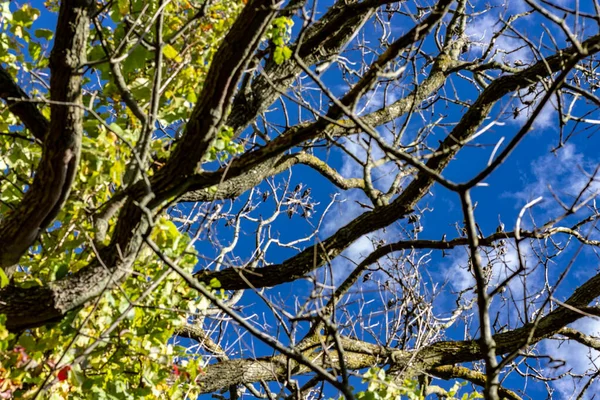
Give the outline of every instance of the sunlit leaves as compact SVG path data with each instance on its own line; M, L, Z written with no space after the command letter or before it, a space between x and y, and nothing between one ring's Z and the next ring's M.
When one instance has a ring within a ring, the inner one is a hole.
M291 29L293 25L293 21L287 17L279 17L274 19L266 35L271 41L275 47L273 54L273 59L275 63L280 64L291 57L292 51L287 45L291 36Z
M9 344L9 342L14 336L13 334L9 333L5 326L6 320L6 316L2 315L0 315L0 350L3 351L7 349Z
M7 26L10 21L12 21L13 16L10 10L10 0L4 0L0 2L0 22L2 22L3 27Z
M223 126L219 132L215 140L206 157L206 161L213 161L218 159L223 161L230 157L241 153L244 149L242 145L234 141L234 133L233 129L227 126Z
M290 58L292 54L292 50L290 49L286 46L279 46L277 47L276 47L273 53L273 57L274 61L278 64L282 64L282 63Z
M2 288L8 285L9 284L9 280L8 277L4 271L5 270L0 270L0 288Z
M288 43L291 35L291 29L293 25L293 21L287 17L279 17L274 19L271 25L271 27L267 33L267 37L277 46L282 46Z
M83 82L83 104L86 108L79 166L69 198L52 225L43 231L12 277L13 283L24 288L41 286L76 273L96 259L102 247L110 243L116 218L109 219L107 234L101 242L95 235L97 226L93 216L122 188L126 168L132 157L131 146L139 140L144 125L125 104L109 61L114 61L133 100L148 116L157 67L162 70L156 130L150 144L150 168L144 172L151 176L162 167L161 160L168 159L174 138L198 100L214 55L245 2L236 0L224 0L211 3L203 17L192 21L201 3L197 1L177 0L165 3L161 47L155 46L159 38L154 28L159 3L140 0L116 0L99 15L100 26L92 25ZM8 334L0 319L0 395L26 399L33 397L46 381L46 398L78 398L91 396L98 399L179 398L194 396L195 380L203 371L204 359L187 355L187 349L169 343L176 329L186 323L189 316L207 309L209 301L190 288L177 274L169 270L151 250L144 249L134 264L132 276L115 289L105 291L98 299L71 313L59 323L29 330L16 338ZM54 34L38 21L56 21L56 2L49 1L46 8L35 8L35 2L20 4L0 2L0 61L33 98L49 98L48 58ZM14 136L0 135L0 214L9 214L29 188L40 160L42 146L29 140L28 132L7 108L0 111L0 132L7 132ZM197 263L196 252L188 234L168 217L157 218L150 237L164 253L190 273ZM226 158L239 153L244 148L233 139L233 130L226 127L221 130L207 161ZM40 101L39 110L49 119L49 106ZM185 35L174 36L191 21L191 28ZM162 51L162 65L156 65L156 51ZM138 19L135 27L124 23L125 18ZM6 274L0 274L0 288L8 282ZM216 280L210 286L218 291L220 286ZM174 365L178 366L180 374L174 375Z
M178 52L174 47L170 45L167 45L163 47L163 53L168 59L173 60L177 62L181 62L183 60L182 59Z
M130 1L128 0L119 0L116 2L116 6L121 14L125 16L128 12L130 5Z
M27 28L31 27L33 23L40 15L40 11L37 9L26 3L17 10L12 14L12 25Z
M123 129L119 126L119 124L112 122L109 126L110 129L115 133L122 136L124 133Z
M11 32L13 33L16 38L20 38L28 42L30 39L30 34L26 29L31 27L34 21L39 17L40 13L38 9L32 7L26 3L17 10L12 14Z
M132 73L143 71L145 66L148 61L149 63L152 53L142 46L137 46L132 50L127 58L123 61L122 68L125 75Z
M363 382L368 384L367 390L359 392L356 397L359 400L394 400L398 399L421 400L425 400L426 396L424 392L425 388L419 384L418 380L406 378L400 383L392 377L387 375L384 369L373 367L366 372L363 376ZM437 386L431 386L436 388L435 393L442 394L444 398L451 400L469 400L483 398L481 394L477 392L465 393L459 398L458 393L461 388L465 386L466 382L456 382L450 389L446 390Z

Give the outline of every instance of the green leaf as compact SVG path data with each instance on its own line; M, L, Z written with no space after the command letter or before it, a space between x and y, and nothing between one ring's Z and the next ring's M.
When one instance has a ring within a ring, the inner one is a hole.
M10 6L10 0L6 0L1 3L0 4L0 10L1 8L0 17L5 21L11 21L12 19L12 14L9 8Z
M129 8L130 4L129 0L118 0L117 3L117 5L121 14L123 15L127 15L129 11Z
M220 288L221 286L220 281L216 278L212 278L209 284L211 288Z
M286 46L280 46L275 49L275 50L273 54L273 58L276 64L280 65L291 57L292 53L291 49L290 49Z
M132 83L131 88L132 94L136 97L140 99L147 100L150 98L151 91L150 84L150 80L143 77L139 77Z
M27 4L24 4L21 8L13 13L13 20L19 23L25 27L30 27L33 23L39 16L40 12L38 9L34 8Z
M123 73L127 74L136 70L141 70L145 65L147 57L150 53L142 46L137 46L128 56L123 63Z
M38 38L42 39L51 40L53 36L53 31L46 29L36 29L34 33L35 37Z
M115 124L114 122L110 124L109 127L115 134L123 136L122 135L124 134L124 130L116 123Z
M197 96L194 90L191 90L187 92L186 99L188 101L191 103L195 104L197 101Z
M57 280L62 278L68 273L69 269L68 265L65 263L66 264L61 264L56 270L55 275L55 279L57 279Z
M0 288L2 288L8 285L9 284L9 280L7 275L6 274L3 269L0 269Z
M214 149L218 151L221 151L225 149L225 144L224 140L220 139L216 140L214 145Z
M31 57L33 60L37 60L40 57L42 49L40 44L33 42L32 41L29 45L29 53Z
M358 399L363 400L375 400L376 398L374 393L372 392L363 392L359 393Z

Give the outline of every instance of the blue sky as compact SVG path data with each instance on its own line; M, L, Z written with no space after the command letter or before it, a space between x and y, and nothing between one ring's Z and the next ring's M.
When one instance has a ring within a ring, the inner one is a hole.
M532 130L508 159L485 181L489 186L473 189L473 200L477 202L476 219L485 235L492 233L501 219L509 231L513 229L520 211L529 201L540 196L544 199L524 215L523 226L530 229L532 223L541 224L562 213L552 191L567 203L582 185L582 169L591 174L598 163L598 136L593 124L581 125L564 146L553 153L559 142L558 118L552 107L547 107ZM289 177L290 188L300 184L312 189L311 196L316 204L314 216L307 220L295 214L290 220L284 213L272 225L272 234L284 243L310 233L335 194L336 200L325 217L318 238L324 239L365 210L356 202L368 203L366 196L356 189L341 193L325 179L308 167L300 166L275 178L275 184L284 185ZM499 122L476 139L473 146L463 149L443 173L448 179L466 181L487 163L495 145L504 136L504 146L526 120L526 112L513 119L511 106L519 104L518 99L504 98L491 114L497 118L499 110L507 110ZM418 252L413 257L423 262L423 274L430 288L437 284L441 288L433 309L438 316L447 317L452 309L457 292L471 284L465 249L456 249L443 256L438 252ZM462 222L459 198L437 184L418 206L428 209L419 221L423 228L417 237L425 239L438 239L445 233L449 239L459 235L453 224ZM519 299L524 286L529 290L543 290L545 275L553 285L577 249L579 244L573 241L544 268L538 264L534 251L523 249L527 264L533 271L526 281L517 280L509 286L509 292ZM578 257L554 296L561 299L567 298L574 288L598 271L596 253L586 248ZM565 359L574 372L581 373L593 366L584 347L572 342L545 341L539 348L540 352ZM524 10L522 2L511 2L507 10L498 8L473 19L467 32L472 41L485 43L500 26L494 24L502 12L506 18ZM343 254L356 263L374 249L369 238L378 237L391 242L404 238L413 227L402 220L355 243ZM546 29L554 34L560 47L567 45L563 34L550 22L535 15L517 22L514 26L534 43L551 44ZM292 312L307 300L313 285L303 280L265 291ZM444 122L455 123L464 113L464 107L439 102L436 107L412 118L406 136L411 137L433 118L444 116ZM381 297L376 289L387 278L378 271L373 279L357 287L349 297L350 301L363 301L369 304L361 311L375 310L390 299ZM315 152L346 177L361 177L362 170L345 152L333 147ZM243 313L276 330L278 322L259 297L248 290L240 304L245 307ZM231 328L224 341L231 344L232 357L250 351L257 355L270 355L272 350ZM534 59L530 51L519 48L523 42L507 33L496 42L496 48L510 53L498 58L513 63L517 60L527 62ZM238 265L247 259L255 248L255 223L245 222L236 252ZM360 63L362 54L353 48L361 38L375 43L381 33L369 21L347 50L348 61ZM405 95L407 91L397 87L384 97L382 89L374 91L363 113L372 111ZM332 66L321 77L334 94L341 96L348 88L336 67ZM352 262L339 257L332 264L333 282L338 283L355 267ZM477 336L477 322L466 326L458 321L446 334L446 339L463 339L465 331ZM453 76L451 81L462 100L473 100L477 93L465 80ZM579 383L565 379L549 385L558 391L555 398L568 399ZM412 26L410 19L396 15L390 33L390 40L397 38ZM495 280L504 275L503 268L516 266L516 251L509 246L504 265L494 264ZM376 186L382 189L388 188L395 167L389 164L380 168ZM267 256L269 262L279 262L294 254L296 250L274 246ZM600 323L590 318L583 318L574 326L589 334L600 334ZM501 317L512 324L517 316L515 307L496 301L492 310L501 310ZM390 315L380 314L372 318L375 334L383 338ZM573 114L591 119L600 119L596 111L579 101L573 109ZM346 149L360 158L365 155L355 137L342 142ZM452 126L435 127L429 141L432 147L449 132ZM542 385L528 380L526 394L532 398L547 391ZM505 385L514 390L522 388L525 382L514 373ZM268 216L273 209L271 198L252 215ZM218 225L219 239L225 244L230 238L231 228ZM205 241L197 247L209 260L216 252ZM52 28L51 20L47 16L39 19L34 27ZM298 117L297 106L285 99L292 121ZM283 123L280 111L268 113L271 122ZM231 206L237 211L248 197L247 192ZM562 220L561 226L567 226L586 212ZM480 51L475 43L465 57L475 57ZM474 0L475 10L483 10L487 2ZM592 5L582 1L582 11L593 12ZM434 44L429 38L422 49L432 51ZM319 104L319 92L313 92L313 107ZM297 245L302 248L314 245L315 239ZM584 28L588 34L598 31L592 24ZM332 2L319 2L318 9L323 10ZM316 272L317 277L327 276L326 268ZM360 314L355 321L349 321L342 316L342 322L356 322L360 328ZM452 86L446 84L447 96L453 95ZM264 183L258 187L263 192L271 189ZM388 134L383 126L379 131L384 137ZM542 49L542 54L550 54L553 49ZM315 88L315 84L305 80L305 85ZM358 305L348 307L358 313ZM597 232L592 232L591 237L598 238ZM565 243L566 237L557 237ZM297 22L294 32L301 26Z
M551 154L559 143L558 115L551 107L547 107L530 132L504 164L485 181L489 186L473 189L473 200L477 202L476 219L485 235L494 232L500 220L512 231L523 205L540 196L544 199L525 214L522 226L527 228L544 223L561 212L552 192L568 203L583 185L581 168L591 174L598 162L595 126L586 126L586 131L571 137L563 147ZM481 147L465 147L445 171L444 176L457 181L466 181L488 162L495 144L503 137L505 145L527 119L526 111L515 118L511 115L513 104L518 105L518 99L504 98L491 114L495 117L501 109L508 113L473 142ZM473 283L467 268L467 257L464 249L457 249L442 256L435 252L425 256L427 273L431 276L431 284L445 285L434 305L439 316L447 316L454 304L455 292ZM457 195L437 185L431 191L433 195L424 198L420 206L429 208L420 221L424 229L418 238L439 239L444 233L450 238L458 236L454 224L463 220ZM524 285L529 291L543 290L544 276L553 285L577 249L579 243L573 242L551 261L546 271L537 261L534 250L523 249L525 260L532 273L526 280L516 279L507 289L517 299L521 299ZM321 238L327 237L364 210L355 201L368 202L365 196L356 189L339 194L338 201L326 219ZM542 353L565 359L575 372L582 373L592 365L583 346L572 342L547 341L538 349ZM559 300L568 297L574 288L597 271L596 254L585 249L577 258L566 278L560 285L555 295ZM312 195L320 204L317 209L322 210L336 192L326 180L307 168L296 168L292 176L291 187L300 182L313 188ZM536 15L514 25L531 40L546 43L547 35L542 24L557 37L559 46L566 46L564 38L554 25ZM510 53L499 58L512 63L517 60L528 62L534 58L526 49L515 50L523 43L507 35L497 40L497 47ZM468 34L484 43L497 29L489 22L497 20L499 10L477 18L470 25ZM326 158L346 177L361 176L360 168L341 151L333 148ZM273 289L270 293L284 293L288 303L306 297L310 284L298 282ZM356 263L373 249L370 240L364 238L359 240L344 253ZM354 294L354 298L372 302L369 308L378 308L377 284L371 281L356 289L363 292ZM297 217L289 223L286 218L276 227L282 238L296 236L300 229L309 227ZM568 378L549 385L557 391L554 398L569 398L581 384ZM342 94L346 88L335 68L330 68L321 78L336 95ZM405 223L394 223L387 229L367 236L377 236L394 242L404 235ZM506 275L505 269L516 266L516 251L509 246L504 264L494 264L495 281ZM353 262L338 258L333 263L334 282L338 282L353 269ZM476 336L477 321L466 327L459 321L447 334L447 339L463 339L465 330ZM450 116L444 121L456 122L465 111L460 107L450 105L437 108L435 115L444 114ZM463 100L473 99L476 94L472 86L457 78L451 80ZM501 310L501 318L512 324L518 316L516 310L499 301L494 303L492 310ZM588 334L599 334L600 326L595 320L584 318L574 325ZM547 392L543 385L527 380L527 395L533 398ZM252 312L268 320L268 313L252 295L247 297L248 304L253 304ZM582 102L578 102L573 110L575 116L592 112L587 118L597 118L596 113ZM523 387L524 381L514 372L506 383L507 387L517 390ZM392 30L392 37L397 37L412 25L397 23ZM371 107L376 110L384 101L382 93L374 92ZM287 251L271 253L272 262L282 261L291 254ZM377 33L367 24L360 35L376 40ZM361 152L357 144L346 140L346 148L359 156ZM505 18L522 9L516 1L505 13ZM373 318L383 336L385 317ZM451 127L432 134L432 143L441 138ZM582 212L563 221L561 226L569 226ZM390 180L385 178L389 168L378 183L384 187ZM391 93L387 101L393 101L402 95ZM416 131L424 121L417 121L412 129ZM478 9L483 9L483 2L476 2ZM566 237L557 236L558 241L566 242ZM385 278L375 274L375 282ZM469 56L478 51L474 45ZM550 54L551 50L545 49L542 54ZM326 272L320 271L315 275L322 276ZM548 368L542 360L541 368Z

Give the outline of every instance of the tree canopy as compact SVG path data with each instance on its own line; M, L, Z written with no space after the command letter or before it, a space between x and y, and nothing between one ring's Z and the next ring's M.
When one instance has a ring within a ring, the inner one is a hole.
M326 399L462 398L517 399L571 395L583 399L594 394L600 338L590 331L599 315L600 275L596 257L600 239L597 229L598 162L594 115L599 106L600 5L543 0L503 3L460 0L312 0L51 0L44 2L0 1L0 398L209 398Z

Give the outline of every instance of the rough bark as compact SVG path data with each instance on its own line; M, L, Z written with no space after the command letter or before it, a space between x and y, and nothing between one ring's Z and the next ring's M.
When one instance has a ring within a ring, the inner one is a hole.
M365 184L364 179L356 178L344 178L335 170L315 156L302 152L293 154L279 157L274 157L239 175L225 180L209 188L191 191L186 193L178 199L178 202L203 202L212 201L216 199L234 199L259 184L265 179L276 175L287 170L293 166L301 164L312 168L335 185L341 189L346 190L354 188L361 189L365 189Z
M478 340L464 341L444 341L435 343L417 350L397 350L354 339L345 338L342 341L347 367L356 370L386 364L396 371L405 371L409 365L409 370L419 374L425 372L444 378L448 376L466 379L463 373L459 374L451 367L457 364L481 360L484 355ZM264 380L275 380L285 375L285 364L280 355L252 360L232 360L222 361L208 366L197 380L204 394L235 384L247 384ZM541 318L537 323L533 322L508 332L498 333L493 336L496 343L498 355L510 353L534 344L557 333L566 334L570 337L581 338L578 334L562 328L585 316L570 308L561 307ZM311 341L305 341L305 352L314 351L310 356L318 364L326 368L339 369L338 355L330 339L318 337ZM600 273L579 287L565 303L573 308L584 307L600 295ZM310 350L311 345L320 345L322 341L332 347L330 351ZM310 372L293 364L292 369L295 375ZM486 381L473 382L480 385ZM485 378L485 374L480 374L479 378ZM513 395L509 390L505 395Z
M7 71L0 65L0 98L4 99L11 112L20 119L26 128L29 129L33 136L42 143L48 131L49 127L49 123L34 103L29 101L29 97L16 83ZM22 99L25 101L19 101L14 99Z
M83 111L78 105L81 101L81 86L82 72L81 67L86 60L86 50L89 27L90 4L82 1L63 1L60 7L54 45L50 59L51 79L51 121L49 131L44 142L42 158L37 168L34 181L17 208L8 214L0 226L0 267L5 268L13 266L33 243L41 230L48 226L60 210L70 191L79 161Z
M318 248L315 264L312 247L281 264L259 268L245 275L252 285L259 287L271 286L296 279L317 268L328 259L337 255L362 235L386 226L407 214L429 189L433 183L432 178L422 173L392 203L363 215L324 241L325 253ZM485 90L446 141L440 147L438 156L429 161L428 166L436 170L443 168L462 146L455 142L457 138L464 139L477 128L485 116L484 111L490 109L496 101L509 92L531 85L550 74L545 65L549 65L553 72L560 70L564 58L574 54L575 49L569 48L533 65L519 73L499 78ZM345 128L328 124L324 127L312 124L292 128L262 149L247 154L232 164L227 176L237 176L255 166L310 138L318 137L328 127L339 132L357 131L352 124ZM128 211L121 216L114 243L124 248L133 238L142 214L136 207L130 206ZM54 318L54 310L59 309L59 313L63 313L93 297L83 293L91 293L87 287L78 287L74 292L80 294L64 302L60 309L50 302L41 310L37 310L34 325L42 323L48 318ZM198 276L202 280L219 279L224 289L244 288L248 287L237 269L226 269L219 272L203 272ZM419 102L425 92L420 92L419 96L409 96L392 106L392 115L388 110L376 112L364 119L373 123L386 120L411 108L415 102ZM182 187L186 190L205 188L220 182L219 173L202 173L193 177ZM433 69L429 89L438 87L442 82L448 68L454 65L448 58L439 57L437 67ZM207 140L198 129L189 130L189 143ZM78 280L73 277L68 277L56 283L57 286L75 288ZM600 41L600 36L594 36L583 43L595 53L595 47ZM28 327L27 317L22 317L22 321L8 321L12 327ZM94 264L81 271L93 275L101 269ZM173 194L165 190L160 193L156 206ZM11 297L5 303L6 309L20 308ZM24 291L23 296L37 296L36 290ZM126 254L137 254L136 245ZM168 181L161 188L174 188ZM219 103L223 98L217 95L213 100ZM221 83L227 85L232 83L225 78ZM59 295L51 288L53 298ZM195 163L189 161L186 170ZM6 293L10 293L11 287L6 287ZM233 53L243 56L248 53Z
M325 120L319 120L313 123L307 123L295 125L263 147L255 151L246 153L231 162L231 164L217 171L197 174L189 180L186 193L179 201L199 201L206 196L205 192L208 187L216 185L218 194L214 199L231 198L244 192L249 188L242 179L237 179L242 176L250 176L248 171L257 171L258 176L253 174L251 179L255 180L259 177L264 179L270 176L274 165L278 165L284 152L309 140L353 134L361 131L351 120L343 120L336 123L331 123ZM436 58L433 64L431 72L428 77L406 96L387 106L360 118L366 124L373 127L382 125L408 113L442 86L451 69L456 64L446 56ZM408 33L401 42L406 47L413 43L407 39L415 40L414 34ZM338 116L343 115L337 110Z
M238 83L270 22L276 14L275 2L268 0L255 0L246 6L228 33L213 60L202 90L202 95L196 104L186 125L183 136L164 168L161 169L157 180L157 186L161 186L162 181L171 181L189 177L200 168L202 160L220 128L225 124L230 105Z
M399 196L389 204L363 214L322 242L322 246L309 248L281 264L270 265L259 268L229 268L218 271L201 271L197 276L202 282L208 282L214 278L218 279L223 288L235 290L252 287L268 287L295 280L320 267L338 255L352 243L364 235L385 227L407 215L431 188L435 181L431 174L421 171ZM562 69L565 59L577 53L576 49L571 47L541 61L517 74L503 76L495 80L485 89L462 117L459 122L443 141L426 164L429 169L440 173L445 168L463 146L468 138L476 132L496 102L509 93L534 85L545 77ZM600 41L600 34L584 41L584 46L593 53L597 52ZM300 128L287 140L295 142L295 138L310 136L306 128Z
M144 237L151 228L150 214L157 211L170 198L172 189L178 187L181 180L193 172L205 154L218 129L222 124L238 80L276 11L271 0L255 0L247 5L236 21L216 54L198 103L193 112L178 150L162 174L156 177L151 188L141 187L140 193L127 201L121 213L110 245L100 253L100 258L77 272L42 288L19 289L10 285L0 290L0 313L7 313L7 328L14 330L20 330L46 323L85 303L126 277L142 246ZM50 161L42 160L36 180L19 207L29 214L50 221L66 196L60 189L69 185L76 166L79 150L82 110L76 106L53 105L51 129L47 141L49 150L45 150ZM65 2L61 6L57 39L50 64L57 70L51 81L52 87L52 99L74 103L79 100L79 85L81 77L77 69L81 64L89 20L87 10ZM35 238L40 226L25 231L17 213L10 215L0 232L13 232L13 236L0 235L0 262L15 263ZM21 239L29 232L33 232L29 242L21 240L14 242L9 239ZM53 207L46 210L40 206L40 200L44 205L52 201ZM27 227L34 224L35 220L27 220ZM74 53L69 45L77 49L80 53ZM35 303L41 297L48 301ZM50 192L39 194L42 188Z
M338 53L357 32L366 20L372 15L374 11L382 2L378 0L350 4L344 1L339 1L333 6L314 24L307 29L305 39L297 50L300 56L307 65L313 65ZM233 128L238 133L242 130L261 113L267 110L270 105L284 92L300 74L303 70L291 59L279 65L272 61L268 60L262 73L254 78L247 87L236 95L232 107L232 111L227 120L227 125ZM293 48L294 52L298 44Z

